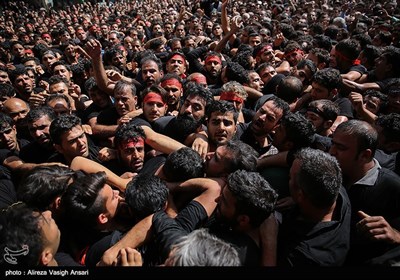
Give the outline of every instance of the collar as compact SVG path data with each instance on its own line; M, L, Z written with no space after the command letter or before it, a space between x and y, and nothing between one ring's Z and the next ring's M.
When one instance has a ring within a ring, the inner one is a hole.
M357 185L374 186L378 178L379 172L381 168L381 167L378 161L374 158L373 160L375 165L374 166L374 167L367 171L367 172L364 177L363 177L355 183L352 185Z

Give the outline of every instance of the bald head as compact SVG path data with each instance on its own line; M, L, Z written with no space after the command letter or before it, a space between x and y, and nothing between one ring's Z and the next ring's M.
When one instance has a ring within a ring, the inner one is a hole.
M25 117L29 111L29 107L27 103L23 100L19 98L12 97L7 100L3 103L3 108L4 112L10 116L13 120L16 123Z

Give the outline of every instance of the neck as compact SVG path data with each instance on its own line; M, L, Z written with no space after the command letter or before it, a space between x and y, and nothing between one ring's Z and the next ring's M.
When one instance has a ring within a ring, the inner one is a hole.
M355 168L351 174L346 174L346 187L348 187L352 185L365 176L367 172L375 166L375 162L372 160L369 162L364 164L359 168Z
M259 229L257 226L257 228L253 228L246 232L253 240L257 245L259 247L261 246L260 242L260 238Z
M270 144L268 140L267 136L254 136L255 140L257 141L259 146L262 147L266 147Z
M333 213L336 206L336 202L331 206L332 207L320 209L322 208L317 208L310 204L301 206L301 214L303 219L308 221L315 222L325 222L332 221Z

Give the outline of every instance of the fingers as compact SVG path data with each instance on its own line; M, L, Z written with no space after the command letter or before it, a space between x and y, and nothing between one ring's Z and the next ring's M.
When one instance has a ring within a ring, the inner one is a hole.
M363 219L366 218L370 217L370 216L366 214L366 213L362 211L358 211L357 213L359 217Z

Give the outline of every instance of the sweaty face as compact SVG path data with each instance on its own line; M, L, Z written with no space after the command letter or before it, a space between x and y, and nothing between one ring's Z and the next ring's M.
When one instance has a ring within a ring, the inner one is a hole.
M51 122L51 121L48 116L43 116L30 123L28 123L28 127L30 134L35 141L40 145L46 148L50 148L52 145L49 130Z
M233 138L236 132L237 128L236 123L234 119L234 115L231 111L224 114L222 114L219 112L213 112L210 117L207 123L207 126L209 139L213 144L217 146L224 145Z
M60 242L60 235L61 237L60 231L55 221L52 217L52 214L50 210L48 210L43 212L42 211L41 216L42 216L40 220L39 225L41 229L43 238L44 238L44 244L46 244L46 246L49 246L51 251L53 255L54 256L58 250Z
M156 101L156 100L143 103L143 112L145 119L149 121L149 122L153 122L159 118L165 115L165 114L167 107L165 103L163 103L160 97L160 101Z
M273 101L266 101L262 107L258 110L253 118L251 125L251 129L255 135L260 136L265 136L272 132L279 122L283 114L283 109L277 108Z
M123 141L118 149L120 159L126 168L127 167L132 172L137 172L141 170L143 166L145 154L145 147L144 140L141 138L136 141L133 139L125 141Z
M259 91L263 91L262 90L264 86L264 83L261 79L260 75L256 72L253 72L249 74L250 83L249 84L250 87Z
M73 127L70 131L66 132L62 136L62 140L60 145L56 145L59 152L64 155L68 162L77 156L88 157L89 153L89 149L88 142L86 135L80 125L76 125L78 126Z
M28 94L29 95L32 93L33 89L33 80L26 74L24 74L19 76L15 79L14 86L18 93L19 92L24 94L24 95Z
M112 222L113 219L116 215L118 211L119 206L122 199L119 194L119 190L113 190L110 185L106 184L105 184L103 188L100 190L99 195L102 199L102 201L105 201L105 212L102 213L107 217L107 221L105 222Z
M206 158L205 167L207 177L219 177L224 176L228 174L230 170L229 171L230 162L232 158L232 156L226 147L225 145L218 147L214 153L209 153Z
M236 204L236 200L235 198L227 186L225 186L222 191L220 196L215 200L217 202L216 215L216 216L219 221L224 223L233 227L237 225L237 217L235 205Z
M160 70L156 62L149 60L150 61L146 61L142 66L142 78L143 80L146 84L148 86L152 85L156 83L162 78L163 74Z
M186 71L186 65L185 61L181 56L177 55L175 55L169 60L168 61L166 65L166 69L168 73L175 73L179 76L185 73Z
M180 110L180 114L187 114L192 116L195 120L199 120L203 118L205 114L205 101L204 99L199 97L200 96L188 96L185 100Z
M120 116L122 116L136 109L137 101L137 96L133 96L131 92L129 92L129 88L125 90L121 91L115 91L114 94L114 103L117 111Z
M209 60L206 60L205 65L206 73L207 71L208 75L214 79L217 79L220 75L222 71L222 65L220 62L213 59Z
M72 76L72 73L63 65L58 65L54 67L53 72L54 75L59 75L67 79L67 81L70 81Z
M16 127L7 125L7 126L1 128L0 135L0 147L3 148L7 149L11 151L15 151L16 150L18 146L17 139L17 134Z

